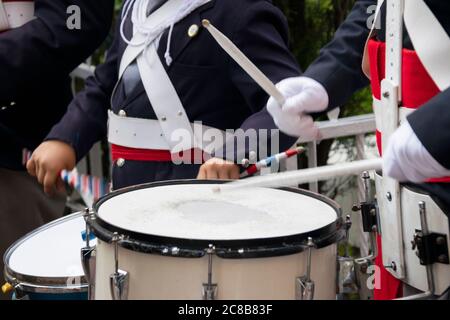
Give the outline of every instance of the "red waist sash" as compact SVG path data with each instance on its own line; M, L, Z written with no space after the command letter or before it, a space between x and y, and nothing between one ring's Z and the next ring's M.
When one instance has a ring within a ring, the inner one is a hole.
M421 62L415 51L406 49L403 49L402 62L402 86L401 90L403 107L413 109L417 109L441 92L430 76ZM370 39L368 47L369 55L372 93L375 99L381 100L381 82L385 77L385 59L386 43ZM436 183L443 182L450 183L450 177L431 178L428 182L432 182ZM381 132L377 130L377 143L380 154L382 153L381 136Z
M167 150L161 150L139 149L120 146L119 145L111 144L111 150L112 160L116 161L119 159L139 161L166 162L170 162L176 159L183 159L187 162L194 163L204 162L211 157L200 149L192 149L178 153L172 153ZM198 160L200 161L193 161Z

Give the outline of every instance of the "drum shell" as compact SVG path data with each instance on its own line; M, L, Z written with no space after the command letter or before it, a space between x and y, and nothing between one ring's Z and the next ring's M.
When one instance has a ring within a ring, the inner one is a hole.
M416 249L413 249L411 242L414 238L415 231L422 230L419 211L419 202L423 201L426 205L426 214L429 231L447 235L447 244L450 249L449 223L449 219L436 203L429 195L417 192L408 187L402 186L400 194L401 207L402 231L404 247L404 259L406 272L405 278L401 281L419 290L425 292L429 289L427 278L426 267L420 264L419 259L416 254ZM450 282L450 265L439 263L433 263L432 268L434 279L435 295L441 295L449 288ZM375 177L377 191L382 190L382 184L383 178L378 173ZM383 225L381 225L382 244L386 246L386 242L383 238ZM379 193L378 197L385 196ZM389 263L384 260L386 266Z
M53 221L33 231L16 241L6 252L4 256L4 265L5 263L4 276L5 280L14 286L15 290L14 299L45 300L87 300L88 296L88 285L86 280L82 271L78 274L65 277L59 276L42 276L23 274L14 270L10 265L10 258L22 244L33 239L36 236L49 232L55 228L64 227L67 223L75 221L84 221L82 212L78 212ZM80 252L82 245L81 237L78 233L70 234L71 237L80 237L80 248L64 247L64 252L74 257L80 257ZM54 256L49 259L47 255L44 260L52 264L53 259L58 259L58 255L63 252L54 252L52 248L39 247L35 249L45 251ZM32 264L34 260L30 259L29 263ZM49 238L50 244L53 238ZM64 239L57 240L64 242ZM73 230L66 230L70 232Z
M295 299L295 293L296 279L306 274L307 252L303 251L299 253L275 257L263 258L228 259L213 256L213 282L218 284L217 299L222 300L286 300ZM202 285L207 281L208 257L195 258L175 257L137 252L119 247L119 268L129 273L130 278L128 299L135 300L153 299L158 300L193 300L202 299ZM315 299L335 299L336 293L336 263L337 247L335 243L319 249L312 249L312 272L311 277L315 284ZM98 240L97 247L97 254L95 300L111 300L109 277L114 271L114 248L112 244Z

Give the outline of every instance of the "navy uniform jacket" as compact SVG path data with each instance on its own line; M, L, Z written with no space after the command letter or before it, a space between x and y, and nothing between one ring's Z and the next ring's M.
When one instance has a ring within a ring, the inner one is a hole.
M166 66L164 57L167 41L167 31L163 34L158 51L161 59L191 121L202 121L204 125L215 127L220 129L255 128L277 129L265 108L268 96L219 46L207 31L202 28L196 37L190 38L187 33L190 26L194 24L201 26L202 19L208 19L237 45L274 83L287 77L298 76L300 72L298 65L288 49L288 33L287 22L281 11L274 7L270 1L260 0L214 0L199 8L175 26L171 43L171 54L173 61L170 67ZM85 90L75 97L62 121L55 126L47 138L65 141L73 146L79 159L85 155L94 143L106 135L107 123L107 111L110 106L115 113L124 110L129 117L157 119L145 92L142 82L126 97L120 84L110 104L111 95L117 80L120 61L126 46L117 29L114 42L105 63L97 68L95 75L87 81ZM163 162L126 161L123 166L113 165L113 185L115 189L136 184L160 180L195 178L199 170L199 165L175 165ZM280 149L288 148L294 144L297 139L283 135L280 139ZM125 31L127 38L131 38L132 25L128 16Z
M369 81L363 73L361 65L364 48L369 32L367 25L367 20L370 14L367 9L372 5L376 5L377 0L358 0L344 23L337 31L333 40L321 50L320 57L306 70L305 75L322 83L328 92L330 100L329 109L334 108L344 104L354 92L368 85ZM445 167L450 169L450 90L449 88L432 99L408 117L408 121L420 140L435 159ZM426 2L444 28L450 35L450 2L442 0L427 0ZM450 184L422 184L421 187L438 196L450 209ZM404 32L404 47L413 49L408 33ZM385 4L381 13L383 29L385 26ZM378 34L379 40L384 41L385 31L381 30Z
M19 170L24 169L22 163L22 148L32 150L43 140L54 124L58 122L66 110L72 96L70 85L69 73L98 47L107 35L111 24L114 0L35 0L35 19L21 27L0 34L0 167ZM69 30L66 25L66 21L69 16L66 12L70 5L78 5L81 10L81 30Z

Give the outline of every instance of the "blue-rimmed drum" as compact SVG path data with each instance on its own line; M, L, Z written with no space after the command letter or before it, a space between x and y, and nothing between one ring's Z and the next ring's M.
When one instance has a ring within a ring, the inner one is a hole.
M95 289L95 299L292 299L299 298L336 299L336 269L337 243L342 237L340 210L336 204L325 197L298 189L288 188L280 189L258 188L214 193L212 182L192 181L173 181L138 186L114 192L96 203L93 214L88 221L97 238Z
M52 222L32 232L19 240L10 247L4 255L5 273L5 279L14 289L16 299L47 300L86 300L88 296L88 286L85 278L80 256L80 249L86 245L82 235L86 225L82 213L75 213ZM95 245L95 240L91 241Z

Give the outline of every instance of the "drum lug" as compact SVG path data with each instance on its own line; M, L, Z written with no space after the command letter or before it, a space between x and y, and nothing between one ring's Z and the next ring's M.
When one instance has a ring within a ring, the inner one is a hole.
M425 266L428 286L428 291L420 294L405 297L396 300L425 300L434 297L435 291L435 285L432 265L436 262L433 256L439 246L439 243L444 244L442 237L445 237L445 249L448 253L447 244L447 240L445 235L441 235L430 232L428 227L426 211L426 203L420 200L419 205L420 222L422 230L415 232L413 242L412 240L413 250L417 247L417 255L420 260L420 264Z
M119 236L117 232L115 232L112 241L114 245L115 272L110 275L110 285L111 295L113 300L128 300L129 282L129 273L125 271L119 269L118 252L119 246L119 242L123 237Z
M358 288L356 283L355 274L355 266L354 259L349 256L349 240L350 230L352 225L351 216L347 214L344 226L346 235L344 243L345 249L344 256L338 256L337 266L338 268L337 288L339 288L338 292L338 300L344 300L347 294L358 293Z
M218 285L212 282L212 272L213 256L215 253L215 247L211 244L210 244L208 250L207 248L206 252L208 256L208 282L203 284L202 291L202 296L203 300L215 300L217 296Z
M312 249L315 247L313 240L309 236L307 246L307 270L305 275L300 277L296 279L296 300L313 300L314 298L315 283L311 278L312 253Z
M95 284L95 269L96 263L95 259L96 255L96 246L90 246L90 235L91 231L88 222L92 213L89 211L88 207L85 211L84 218L86 222L86 246L81 249L81 260L84 273L89 286L88 289L88 294L89 300L94 300Z
M373 266L373 260L366 258L360 258L354 260L354 272L355 282L357 286L360 300L373 300L373 290L369 286L369 279L372 275L371 268L369 267Z
M363 231L369 233L369 237L371 254L365 257L362 257L354 260L354 276L356 284L359 289L359 295L361 300L368 300L373 298L373 290L368 287L368 281L371 274L369 274L369 269L374 263L374 261L378 255L377 234L380 230L378 207L376 202L371 195L370 177L369 172L366 171L362 173L361 178L363 182L364 192L364 196L363 200L360 204L353 207L353 212L361 211L361 215L363 227Z
M88 292L89 300L93 300L93 294L95 291L95 281L94 276L95 278L96 252L96 248L94 247L85 247L81 249L81 259L82 265L86 280L88 283Z
M363 182L364 190L364 198L360 205L354 205L352 209L355 212L361 211L361 215L363 226L363 232L377 232L379 228L379 221L376 203L371 196L370 177L369 172L366 171L362 174L361 178Z
M9 291L13 291L13 293L14 299L19 300L27 299L27 293L24 292L22 287L16 278L12 278L14 279L10 279L8 285L8 290L3 291L4 295L5 294L9 293ZM2 286L2 290L4 289Z
M115 300L127 300L128 296L129 284L129 276L128 272L120 270L117 270L115 273L110 275L110 279L111 295L114 301Z
M449 264L448 248L447 243L447 236L444 234L433 233L428 231L428 227L426 221L426 211L425 202L419 203L419 207L421 218L421 226L422 230L416 230L416 231L411 242L412 246L412 250L416 250L416 255L418 256L421 265L426 266L436 263Z

